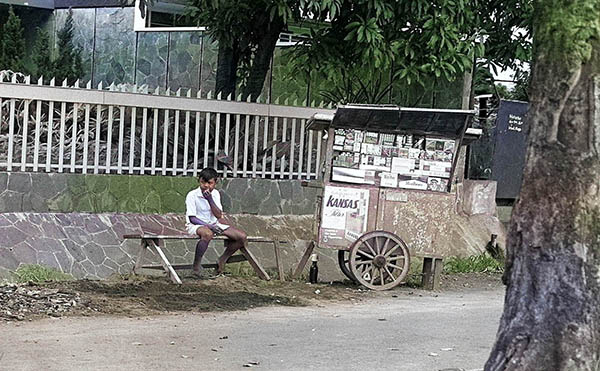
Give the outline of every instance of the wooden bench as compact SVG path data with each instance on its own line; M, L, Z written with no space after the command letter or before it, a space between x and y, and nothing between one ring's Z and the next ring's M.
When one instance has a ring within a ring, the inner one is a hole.
M161 243L166 240L198 240L197 236L185 234L161 235L145 232L138 234L133 234L123 235L123 239L141 239L140 250L133 270L134 274L139 274L139 269L164 269L174 283L181 284L181 279L175 270L188 269L192 269L192 264L182 264L174 265L169 262L161 247ZM241 255L234 255L229 258L226 263L231 263L244 261L248 261L260 279L271 280L270 276L262 267L252 253L246 248L240 249ZM272 243L274 248L276 263L278 270L280 280L284 280L284 272L280 254L280 243L288 242L276 239L248 236L248 243ZM156 254L160 258L161 265L142 265L148 251ZM201 264L205 268L217 268L217 263L209 264ZM226 236L216 236L212 240L227 240Z

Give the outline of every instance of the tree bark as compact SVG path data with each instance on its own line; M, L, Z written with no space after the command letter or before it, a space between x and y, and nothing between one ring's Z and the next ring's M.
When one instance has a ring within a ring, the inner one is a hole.
M217 64L215 95L221 93L223 98L227 97L231 94L233 99L236 93L237 75L237 69L239 62L239 53L235 45L232 47L219 44Z
M282 21L276 19L269 23L265 32L261 37L258 43L255 55L252 60L252 64L246 84L243 89L243 100L246 100L250 96L252 101L256 101L262 92L267 74L269 70L271 61L276 45L280 33L283 29L284 25Z
M495 344L484 370L600 370L600 86L597 79L598 45L590 40L590 45L594 50L591 59L583 58L575 63L556 55L557 48L552 49L534 37L536 55L532 71L531 90L529 146L520 196L513 211L508 237L506 269L503 280L507 286L504 310ZM555 37L564 37L558 30Z

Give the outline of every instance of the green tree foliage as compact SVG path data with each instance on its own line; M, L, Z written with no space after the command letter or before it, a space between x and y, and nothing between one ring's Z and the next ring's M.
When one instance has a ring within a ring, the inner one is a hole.
M43 76L44 80L48 80L54 76L54 65L51 58L50 39L49 34L44 30L38 27L37 32L36 40L33 51L33 60L35 67L35 80Z
M13 8L10 7L7 21L2 28L3 34L0 55L0 70L10 70L16 72L20 72L25 73L24 68L25 40L23 34L23 29L20 18L15 14Z
M64 25L57 34L57 57L54 63L54 71L57 82L61 82L65 79L67 79L68 83L72 84L83 75L83 66L80 48L76 47L73 41L73 20L72 13L70 10Z
M189 0L189 14L198 24L208 28L208 34L219 43L218 62L216 81L216 91L226 95L235 94L237 85L241 83L244 100L250 95L254 99L260 94L280 32L284 31L288 20L299 14L298 1L290 7L288 1L258 0L251 1L239 0L214 1L209 0Z
M307 33L309 40L296 48L295 62L300 74L309 77L308 69L321 72L325 80L339 80L342 84L337 90L348 90L349 79L364 91L351 93L371 96L377 98L385 94L387 84L378 83L379 76L366 82L367 77L356 71L391 70L392 81L401 80L409 84L426 80L432 76L450 81L467 69L471 69L474 59L484 57L492 66L501 68L514 66L517 59L526 60L530 54L529 29L530 1L511 0L502 2L492 0L473 2L462 0L449 0L433 2L422 0L400 1L374 0L259 0L250 2L241 0L190 0L190 14L200 25L208 27L208 33L219 42L219 59L217 75L217 91L233 92L240 80L245 96L262 88L270 59L277 40L275 35L298 26ZM376 93L369 92L368 85L382 88Z

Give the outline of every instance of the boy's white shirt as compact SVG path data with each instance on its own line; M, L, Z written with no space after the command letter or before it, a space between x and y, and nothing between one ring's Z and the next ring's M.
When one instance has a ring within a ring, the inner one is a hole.
M193 224L189 222L189 216L194 216L206 223L211 224L215 224L223 230L227 229L229 225L220 223L211 211L209 203L203 196L202 190L198 187L187 194L186 199L186 225ZM216 206L221 210L223 210L220 194L218 190L215 189L210 193Z

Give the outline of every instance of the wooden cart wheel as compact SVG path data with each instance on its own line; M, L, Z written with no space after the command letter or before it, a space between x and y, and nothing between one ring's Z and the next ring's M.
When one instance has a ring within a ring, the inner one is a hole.
M342 272L347 278L356 283L358 283L358 281L352 274L350 266L350 252L347 250L338 250L338 263L340 268Z
M410 265L410 254L407 246L402 239L392 233L385 231L373 231L363 235L350 246L350 271L359 283L368 288L375 290L386 290L394 287L401 283L408 273Z

